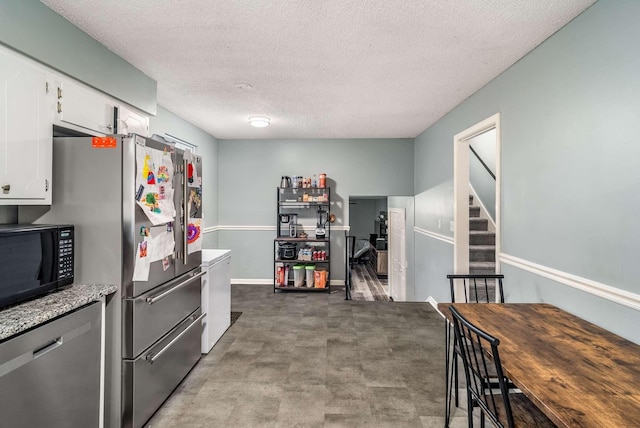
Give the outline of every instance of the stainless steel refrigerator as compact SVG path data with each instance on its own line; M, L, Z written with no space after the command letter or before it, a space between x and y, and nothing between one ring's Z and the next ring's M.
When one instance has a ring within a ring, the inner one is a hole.
M19 210L20 222L74 224L76 237L75 283L116 283L120 289L106 304L106 323L105 397L104 401L105 427L142 427L199 359L202 328L201 294L202 192L201 183L202 161L199 156L176 148L167 142L131 134L127 136L87 137L54 137L53 202L52 207L24 207Z

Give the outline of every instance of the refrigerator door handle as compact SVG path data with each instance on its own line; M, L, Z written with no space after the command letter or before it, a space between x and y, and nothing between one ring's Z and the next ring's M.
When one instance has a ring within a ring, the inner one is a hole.
M188 163L187 159L183 159L183 172L182 177L183 183L183 197L182 201L183 225L183 264L186 265L188 264L188 232L189 234L188 226L189 222L188 213L188 206L189 202L188 197L188 176L187 178L188 170Z
M145 356L145 358L149 364L153 364L158 359L167 351L183 336L194 326L208 314L203 313L197 317L194 321L179 334L173 339L163 348L155 354L149 354Z
M203 276L206 272L200 272L197 274L192 276L186 280L175 286L157 295L148 297L144 300L150 305L155 303L176 291L181 288L191 283L197 279Z

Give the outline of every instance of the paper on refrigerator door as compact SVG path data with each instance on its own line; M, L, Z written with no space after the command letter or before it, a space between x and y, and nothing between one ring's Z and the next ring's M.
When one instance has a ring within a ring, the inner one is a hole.
M148 281L150 266L150 260L148 254L148 243L145 241L138 243L138 247L136 252L135 257L134 271L132 281Z
M187 253L191 254L202 250L202 219L198 218L190 218L188 223L187 230Z
M159 227L151 227L149 235L146 239L148 250L148 256L151 262L159 261L174 254L175 242L173 233L168 231L164 225Z
M153 225L157 225L174 221L176 214L175 206L173 200L173 186L174 168L170 152L163 151L140 145L136 145L136 201Z
M199 187L203 184L200 176L199 178L196 163L196 159L200 159L192 153L190 149L185 149L183 157L187 164L186 176L187 180L188 187Z

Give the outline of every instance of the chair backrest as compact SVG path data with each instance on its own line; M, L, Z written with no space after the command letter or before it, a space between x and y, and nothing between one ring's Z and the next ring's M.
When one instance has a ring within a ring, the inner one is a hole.
M475 400L486 416L498 427L513 427L514 423L509 399L508 382L503 372L498 351L499 340L471 323L466 319L452 306L450 309L453 316L456 339L461 351L467 384L467 391L470 399ZM497 378L500 391L496 391L494 383ZM490 378L492 383L487 384Z
M466 303L491 303L496 302L496 292L497 294L499 303L504 303L503 283L504 275L500 274L474 275L472 274L451 274L446 276L450 281L451 302L455 304L455 284L457 280L462 282L464 293L464 301L459 301Z
M347 235L346 237L347 241L347 253L350 260L353 258L355 250L355 244L356 236L351 235Z

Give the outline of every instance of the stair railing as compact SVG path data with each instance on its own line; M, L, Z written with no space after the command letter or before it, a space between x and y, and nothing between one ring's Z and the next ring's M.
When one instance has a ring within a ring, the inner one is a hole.
M471 151L490 175L495 181L496 177L495 175L482 159L473 148L470 144L469 147Z

